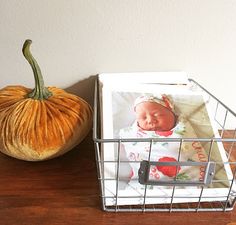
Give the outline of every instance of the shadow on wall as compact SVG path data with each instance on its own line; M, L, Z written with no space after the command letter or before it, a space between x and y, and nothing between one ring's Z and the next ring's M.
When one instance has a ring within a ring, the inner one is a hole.
M94 91L95 83L97 76L95 75L91 75L91 76L72 85L72 86L65 88L65 92L66 91L73 94L77 95L85 100L93 107Z

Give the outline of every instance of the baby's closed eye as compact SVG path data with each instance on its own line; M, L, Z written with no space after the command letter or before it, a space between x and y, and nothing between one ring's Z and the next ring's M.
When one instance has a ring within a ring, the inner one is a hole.
M143 120L147 118L146 115L141 115L137 117L139 118L137 119L139 119Z
M166 114L160 113L154 113L153 115L156 117L162 117Z

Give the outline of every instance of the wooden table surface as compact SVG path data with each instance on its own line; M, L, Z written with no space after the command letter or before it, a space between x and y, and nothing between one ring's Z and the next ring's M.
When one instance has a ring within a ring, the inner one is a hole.
M176 225L193 224L213 224L217 225L236 224L236 210L229 212L203 212L193 213L187 212L183 213L177 212L169 213L165 212L159 213L119 213L102 212L99 194L99 189L96 171L96 166L94 154L94 147L91 133L80 145L65 155L58 158L42 162L28 162L22 161L0 154L0 225L16 225L20 224L31 225L51 225L64 224L68 225L72 224L81 225L86 224L97 225L115 225L130 224L137 225L141 224L154 225L160 224L165 225L171 224Z

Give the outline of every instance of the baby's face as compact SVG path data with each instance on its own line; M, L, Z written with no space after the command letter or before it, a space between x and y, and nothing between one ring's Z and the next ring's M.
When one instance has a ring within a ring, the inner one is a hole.
M138 104L135 109L136 113L136 117L139 127L140 127L144 130L157 131L168 131L174 128L176 121L176 117L174 113L165 107L160 104L152 102L143 102L139 104Z

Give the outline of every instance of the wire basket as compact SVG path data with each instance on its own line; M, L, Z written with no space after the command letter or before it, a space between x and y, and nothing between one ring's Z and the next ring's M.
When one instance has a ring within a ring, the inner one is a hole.
M210 93L194 80L189 79L189 84L191 84L193 90L200 91L206 98L214 115L213 118L214 122L217 126L218 136L195 138L134 138L102 138L101 131L102 127L101 120L101 110L99 90L99 80L95 84L94 107L93 138L95 145L95 152L98 178L100 186L102 209L111 212L152 212L159 211L163 212L188 211L192 211L196 212L203 211L228 211L233 209L236 195L235 180L236 167L235 152L236 131L234 127L236 123L236 114L217 98ZM176 171L181 167L199 168L202 173L201 179L191 180L178 179L178 173L170 180L156 180L151 178L150 173L157 165L160 167L172 168ZM149 156L146 160L131 162L128 160L124 160L121 154L122 145L130 142L141 143L147 143L150 147ZM152 161L151 155L154 144L167 143L177 143L179 151L177 161L173 162L160 162ZM121 171L131 163L137 164L139 166L137 182L140 188L139 191L122 191L121 188L125 179ZM183 148L186 143L196 147L196 152L202 148L197 145L203 146L207 154L207 159L198 161L182 161L180 156ZM104 148L108 149L112 146L111 151L115 151L115 157L108 159L104 156ZM112 165L113 171L113 175L109 177L106 173L106 168ZM224 171L224 176L220 177L216 175L219 170ZM219 149L220 157L213 157L216 153L216 148ZM112 191L107 190L110 186L107 184L112 184Z

